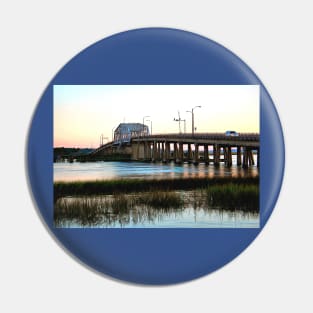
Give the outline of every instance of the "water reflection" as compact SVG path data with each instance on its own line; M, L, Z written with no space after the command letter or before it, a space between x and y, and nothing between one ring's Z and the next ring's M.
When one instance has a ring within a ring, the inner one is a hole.
M247 169L235 165L229 168L222 164L218 167L216 167L212 164L208 165L203 164L195 165L186 163L179 165L173 163L164 164L160 162L158 163L132 162L93 162L79 163L73 162L75 163L54 163L54 181L99 180L106 180L122 178L140 178L151 179L174 178L189 178L225 176L228 177L254 177L258 175L258 169L256 166L252 166Z
M168 196L168 203L172 205L161 205L153 200L148 201L152 196L148 193L121 195L100 196L96 197L70 197L59 199L55 208L55 223L57 227L87 227L116 228L255 228L259 227L259 217L258 208L231 208L213 207L209 205L203 190L189 191L171 192Z

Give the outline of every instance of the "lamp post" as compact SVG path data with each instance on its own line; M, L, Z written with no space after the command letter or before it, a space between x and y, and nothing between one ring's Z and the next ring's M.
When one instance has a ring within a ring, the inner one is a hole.
M146 122L150 122L150 135L152 135L152 120L146 120Z
M142 134L143 137L144 131L144 126L145 118L151 117L149 116L144 116L143 119Z
M199 108L201 108L201 106L196 106L190 111L185 111L191 113L192 115L192 135L194 135L194 129L195 131L194 124L194 109Z

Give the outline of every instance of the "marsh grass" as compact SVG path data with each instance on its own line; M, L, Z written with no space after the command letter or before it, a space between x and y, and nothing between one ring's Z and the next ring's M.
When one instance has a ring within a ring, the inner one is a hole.
M101 199L93 198L78 198L74 199L70 198L63 198L59 199L55 204L54 209L54 220L56 224L60 224L63 220L79 221L80 224L85 225L95 225L101 221L100 217L108 213L108 208L107 201L102 201Z
M191 190L205 188L212 185L217 185L233 183L240 185L258 184L259 178L257 177L235 177L221 177L209 178L203 177L205 178L187 178L165 179L127 179L107 180L85 181L63 182L54 182L54 201L62 197L68 196L97 195L108 195L116 193L148 192L182 190Z
M125 213L129 211L130 209L134 207L135 203L134 198L131 198L127 196L124 194L115 194L111 200L112 201L106 201L106 205L112 210L114 214L121 213Z
M114 194L110 196L79 197L79 198L66 197L58 199L55 203L54 210L54 220L56 225L62 224L62 221L74 221L84 226L89 225L96 225L101 223L105 219L113 219L118 215L119 219L125 219L129 212L136 207L149 208L149 209L161 211L171 209L178 209L182 206L183 202L180 196L174 192L154 192L152 193L143 193L138 195L130 194ZM146 214L151 215L151 210L148 210Z
M137 199L139 205L145 205L155 209L167 209L171 208L176 209L182 207L183 203L183 201L179 195L180 194L178 194L174 192L154 191L156 192L144 193L140 194Z
M218 210L223 211L230 212L240 211L250 213L259 213L259 188L258 184L239 184L229 183L227 184L215 185L200 189L188 191L160 191L133 193L115 193L111 195L63 197L56 200L54 211L54 220L56 226L61 226L66 221L77 223L83 226L110 225L117 223L121 225L126 225L131 221L135 224L145 220L151 222L161 218L167 214L177 213L177 219L184 208L202 209L206 211Z
M238 184L230 183L228 184L209 186L207 190L207 196L208 204L211 206L226 208L230 210L234 210L239 208L244 211L259 211L259 185L255 184Z

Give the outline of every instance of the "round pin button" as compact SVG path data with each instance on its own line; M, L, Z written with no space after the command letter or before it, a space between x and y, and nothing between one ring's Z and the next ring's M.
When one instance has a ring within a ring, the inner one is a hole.
M144 284L171 284L191 280L213 272L237 257L259 234L273 211L281 186L284 170L284 142L280 121L274 105L263 84L247 65L230 51L215 42L195 34L179 30L162 28L148 28L123 32L97 42L74 57L57 73L44 92L36 109L29 131L27 154L28 175L32 191L39 210L48 228L68 251L87 265L99 272L121 280Z

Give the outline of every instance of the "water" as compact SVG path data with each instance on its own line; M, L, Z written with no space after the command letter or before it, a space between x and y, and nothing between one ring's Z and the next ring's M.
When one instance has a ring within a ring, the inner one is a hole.
M111 207L105 204L112 202L112 196L80 197L71 197L63 198L63 203L71 204L75 201L84 199L96 203L93 207L106 207L101 213L97 213L91 217L91 215L78 218L64 218L55 226L59 227L80 228L88 227L101 228L259 228L259 214L255 209L250 212L238 208L231 210L227 210L220 207L213 207L208 204L205 195L204 191L176 191L175 194L179 196L183 201L183 205L179 207L172 207L162 208L144 204L131 206L118 212L114 212ZM127 195L129 200L134 199L138 194ZM140 193L147 195L150 193Z
M152 210L148 210L143 213L138 210L133 210L127 214L114 216L104 219L100 222L95 224L89 224L83 225L76 221L66 220L57 227L76 228L148 228L259 228L259 215L256 213L245 213L241 211L232 212L228 211L214 209L210 210L198 209L194 209L189 207L181 211L163 212L157 212Z
M233 177L249 177L258 175L258 170L256 166L249 167L248 169L243 169L242 167L234 165L232 167L228 168L222 164L218 167L214 167L214 164L207 165L203 164L195 165L185 163L181 165L178 165L173 162L166 164L160 163L132 162L103 162L91 162L81 163L77 162L71 163L54 163L54 181L74 181L78 180L82 181L87 180L108 180L120 178L142 178L146 179L179 178L187 178L210 177L222 176ZM235 165L235 157L233 162Z

